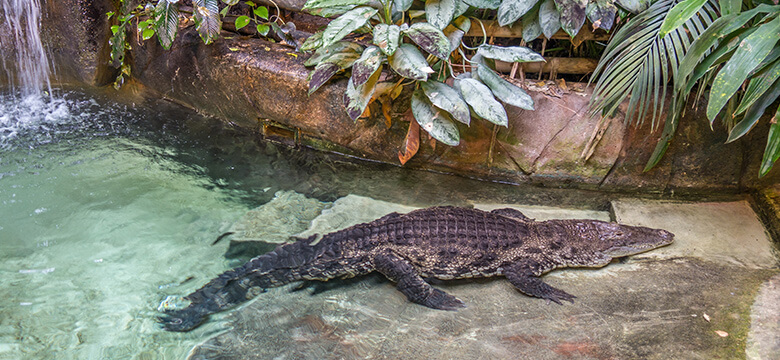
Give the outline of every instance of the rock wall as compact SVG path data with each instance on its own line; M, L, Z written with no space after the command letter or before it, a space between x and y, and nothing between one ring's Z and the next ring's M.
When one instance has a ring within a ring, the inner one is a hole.
M509 107L510 126L494 129L493 125L480 120L473 121L470 127L460 126L462 140L459 146L451 147L423 140L419 152L405 167L456 173L464 176L509 182L618 191L663 192L705 192L716 189L736 192L748 187L758 187L777 182L780 177L780 170L776 169L763 179L757 179L758 163L766 141L766 129L757 129L743 139L731 144L723 144L728 134L721 128L710 131L701 107L689 109L667 154L656 168L646 173L641 172L660 135L660 128L653 132L648 123L638 128L625 126L621 117L610 120L607 127L585 113L592 90L576 83L562 88L551 83L530 92L536 103L536 112ZM191 29L185 29L168 52L151 40L133 48L134 74L139 82L163 96L238 125L254 129L266 137L296 145L302 145L382 162L398 164L397 155L409 124L401 116L408 101L397 101L391 126L387 127L384 120L376 117L352 122L345 114L343 103L346 79L338 78L311 95L307 95L307 70L302 64L306 55L296 54L291 48L257 39L226 38L206 47ZM603 136L587 162L581 156L592 135L602 124Z

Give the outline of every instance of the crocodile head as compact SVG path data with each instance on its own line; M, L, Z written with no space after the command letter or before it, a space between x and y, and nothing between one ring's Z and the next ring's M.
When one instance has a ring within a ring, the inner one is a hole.
M674 235L670 232L662 229L658 229L636 226L621 225L614 223L597 221L591 224L592 228L595 233L595 239L591 238L598 251L613 258L631 255L647 251L673 243Z

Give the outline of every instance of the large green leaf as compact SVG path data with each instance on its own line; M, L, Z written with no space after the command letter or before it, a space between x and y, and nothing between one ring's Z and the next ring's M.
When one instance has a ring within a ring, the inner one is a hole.
M484 44L478 47L477 54L485 58L493 59L508 62L535 62L544 61L543 57L529 48L520 46L506 47Z
M429 65L420 51L413 44L401 44L394 54L388 58L391 68L402 76L411 79L425 81L430 73L434 73L434 71Z
M349 54L350 56L354 56L354 59L358 59L362 53L364 48L359 44L346 41L341 41L329 46L318 48L311 57L304 62L304 66L314 66L322 62L326 61L332 56L339 54Z
M178 30L178 19L179 13L178 6L178 2L171 2L167 0L160 0L154 10L154 21L159 42L164 49L170 49Z
M677 28L694 16L695 16L708 0L684 0L673 7L669 12L661 26L659 33L660 38L665 37L668 33Z
M193 15L197 31L205 44L209 44L219 37L222 23L219 13L218 0L193 0Z
M406 35L422 49L443 60L446 60L449 56L451 48L449 40L442 31L428 23L424 22L419 22L410 26L404 33Z
M743 1L744 0L719 0L721 13L723 15L737 14L740 13Z
M712 122L726 103L737 91L750 73L769 53L774 45L780 38L780 15L773 20L760 26L755 32L742 41L732 57L718 73L713 82L707 109L707 117Z
M554 0L543 0L539 10L539 21L543 34L549 39L561 28L560 15L555 5Z
M339 7L346 6L355 6L368 4L372 0L308 0L303 6L302 10L314 9Z
M352 83L352 77L348 82L344 100L348 116L355 122L364 112L376 88L376 84L381 73L381 69L378 69L374 74L369 77L368 81L362 85L356 86Z
M542 33L542 29L539 23L539 6L535 6L531 11L522 16L521 20L522 28L522 39L528 43L538 38Z
M359 7L349 11L337 18L331 21L323 32L322 42L324 47L329 46L339 41L349 34L365 25L368 20L378 12L378 10L370 7Z
M765 176L772 168L774 164L780 157L780 123L780 107L778 107L777 111L772 119L765 149L759 173L759 177Z
M560 14L561 27L572 37L576 36L585 21L586 15L586 7L588 3L588 0L555 0L556 6Z
M504 102L510 105L529 110L534 110L534 103L532 98L521 88L507 81L497 74L491 69L483 65L479 65L477 68L478 75L480 80L491 89L493 95Z
M776 100L780 97L780 81L778 81L767 91L760 96L758 100L749 108L740 122L735 125L730 132L726 143L737 140L748 132L757 124L759 119L765 112L768 107Z
M500 0L463 0L465 3L479 9L497 9L500 5L502 1Z
M361 57L356 61L352 67L352 81L355 86L363 85L369 78L379 68L386 58L379 48L375 46L368 46L363 52Z
M399 44L401 30L399 26L380 23L374 27L373 36L373 43L379 47L385 54L389 56L394 54Z
M413 94L411 100L411 108L414 116L419 125L435 139L445 144L452 146L456 146L460 143L459 133L457 127L446 112L436 109L424 95L419 88Z
M616 6L614 4L613 0L595 0L590 2L586 8L586 13L594 28L600 28L609 31L614 24L615 17L617 10Z
M310 14L321 17L330 18L342 15L355 8L355 5L346 5L344 6L338 6L319 8L308 9L307 12Z
M514 23L522 16L532 9L539 0L503 0L498 8L497 19L500 26L507 26Z
M502 126L507 126L508 120L506 112L504 108L494 97L491 91L486 85L475 79L455 79L455 86L460 92L465 101L469 104L477 115L495 124Z
M434 80L430 80L425 82L421 82L421 87L425 94L433 105L448 112L454 119L467 125L470 125L470 114L468 105L460 95L458 91L443 83Z
M454 18L457 6L456 2L457 0L425 0L425 14L428 22L440 30L444 29L451 21Z
M780 58L771 65L759 73L752 77L745 91L745 93L739 105L733 114L738 115L742 113L764 94L770 87L780 76Z

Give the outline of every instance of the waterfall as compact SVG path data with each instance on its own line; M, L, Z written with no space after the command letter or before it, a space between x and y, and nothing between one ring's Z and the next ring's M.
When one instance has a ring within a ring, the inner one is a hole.
M46 52L42 43L40 35L41 11L40 0L0 0L0 11L5 14L0 19L5 21L0 24L0 51L5 52L1 57L8 81L12 87L18 87L23 96L40 95L45 88L51 95L51 85L49 79L50 68Z

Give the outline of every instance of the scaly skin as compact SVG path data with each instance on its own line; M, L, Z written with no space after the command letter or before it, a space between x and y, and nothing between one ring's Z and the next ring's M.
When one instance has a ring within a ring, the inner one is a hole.
M186 309L167 312L160 320L167 331L188 331L198 326L211 314L245 302L253 296L249 289L276 287L302 280L322 280L352 277L378 271L397 284L397 288L411 301L434 309L455 310L464 306L463 302L453 296L430 286L422 278L435 278L445 280L483 277L504 276L521 292L561 304L561 300L573 302L574 296L545 284L539 277L558 267L600 267L606 265L615 257L635 254L670 244L674 235L664 230L630 226L592 220L556 220L537 222L512 209L500 209L489 212L474 209L451 207L434 207L403 214L392 213L376 220L324 235L319 241L313 237L278 247L273 251L253 259L242 266L224 273L185 298L192 302Z

